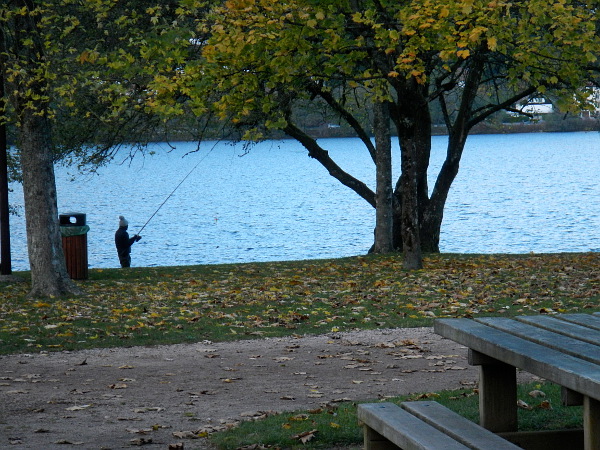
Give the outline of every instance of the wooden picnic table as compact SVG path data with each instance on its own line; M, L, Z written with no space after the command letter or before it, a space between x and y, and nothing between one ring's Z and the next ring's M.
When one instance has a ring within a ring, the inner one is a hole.
M592 314L572 314L521 316L513 318L491 317L472 319L437 319L434 324L434 331L444 337L464 345L469 349L469 363L480 366L479 394L480 398L480 425L526 448L558 448L600 450L600 313ZM562 386L562 401L569 405L583 405L583 430L519 433L517 421L517 389L516 372L517 368L538 376Z

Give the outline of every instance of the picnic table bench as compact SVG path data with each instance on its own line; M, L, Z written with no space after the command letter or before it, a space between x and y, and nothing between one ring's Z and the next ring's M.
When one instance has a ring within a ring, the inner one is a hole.
M485 429L434 401L403 402L400 406L392 403L377 403L359 404L357 413L359 421L364 425L364 450L381 450L399 448L406 450L457 450L474 449L515 450L520 448L499 436Z
M533 450L570 449L600 450L600 313L592 314L571 314L469 319L437 319L434 324L435 332L466 346L470 364L480 366L479 394L480 425L470 422L434 402L405 402L401 406L379 403L359 405L358 414L365 427L365 449L388 448L382 445L387 442L404 449L479 448L523 448ZM517 417L517 389L516 372L518 368L562 386L562 402L568 405L583 405L583 429L519 432Z

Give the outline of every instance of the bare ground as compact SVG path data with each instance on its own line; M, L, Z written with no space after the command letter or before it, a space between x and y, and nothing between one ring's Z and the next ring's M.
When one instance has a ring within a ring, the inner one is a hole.
M23 449L123 449L141 445L149 449L183 448L188 449L211 448L205 439L194 439L196 435L216 430L272 412L312 409L333 402L379 399L403 394L427 392L476 385L477 371L466 363L466 349L433 333L430 328L417 328L354 332L294 338L281 338L223 343L203 343L141 348L122 348L39 354L23 354L0 357L0 448Z

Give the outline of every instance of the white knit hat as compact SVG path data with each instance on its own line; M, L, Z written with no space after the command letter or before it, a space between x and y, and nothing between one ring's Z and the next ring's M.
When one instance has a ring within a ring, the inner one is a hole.
M119 216L119 227L127 227L128 225L128 221L123 217L125 216Z

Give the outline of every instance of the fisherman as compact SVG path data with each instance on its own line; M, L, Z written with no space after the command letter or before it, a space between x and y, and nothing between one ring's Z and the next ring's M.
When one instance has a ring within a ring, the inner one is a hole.
M137 234L130 238L127 231L128 227L128 222L123 216L119 216L119 227L115 234L115 243L120 263L122 268L128 268L131 264L131 255L130 257L131 247L134 242L138 242L142 237Z

